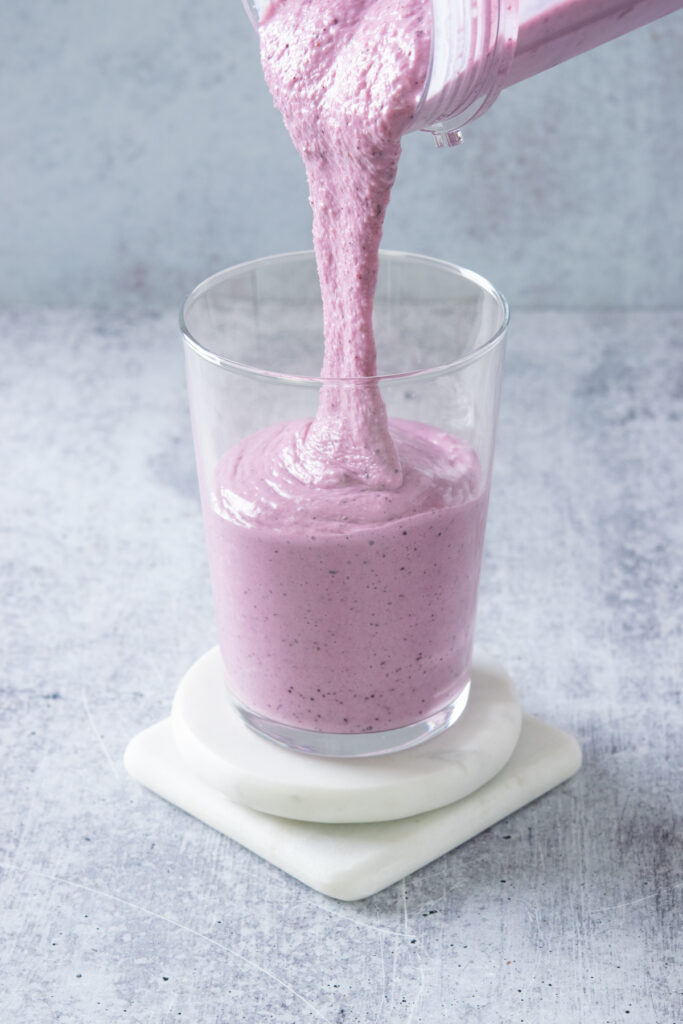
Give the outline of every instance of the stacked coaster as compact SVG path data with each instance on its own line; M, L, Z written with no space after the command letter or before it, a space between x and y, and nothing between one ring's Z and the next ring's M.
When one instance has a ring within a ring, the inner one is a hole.
M353 759L324 758L290 751L251 732L229 700L219 651L216 647L199 659L180 683L170 717L140 733L129 744L124 758L128 772L145 786L321 893L343 900L357 900L376 893L457 846L569 778L581 767L581 751L574 737L523 713L504 667L481 653L474 653L470 699L463 714L447 731L415 747L398 753Z

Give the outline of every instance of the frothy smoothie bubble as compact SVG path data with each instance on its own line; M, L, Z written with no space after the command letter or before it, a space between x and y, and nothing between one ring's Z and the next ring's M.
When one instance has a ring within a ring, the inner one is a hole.
M277 0L264 11L259 28L265 77L306 168L313 212L313 236L323 305L325 341L319 407L314 418L274 426L251 436L226 453L215 470L207 530L222 652L232 692L248 710L293 727L334 733L366 733L398 728L421 720L448 706L467 685L488 492L477 456L468 444L426 424L388 418L378 384L368 379L349 387L348 379L373 378L377 373L372 317L382 225L401 150L401 138L410 126L425 81L430 51L430 6L421 0Z

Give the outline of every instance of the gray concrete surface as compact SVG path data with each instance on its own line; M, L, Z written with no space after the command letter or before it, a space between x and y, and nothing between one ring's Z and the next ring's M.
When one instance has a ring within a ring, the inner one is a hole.
M31 1024L115 1022L398 1024L614 1024L679 1024L681 850L679 774L681 654L682 315L673 313L517 313L510 341L478 626L478 641L509 666L528 710L577 734L586 762L575 779L414 875L363 903L342 905L318 895L128 780L120 759L133 733L166 714L179 676L215 640L175 314L113 319L85 312L34 313L1 317L0 420L2 521L0 731L3 766L0 799L0 1019Z

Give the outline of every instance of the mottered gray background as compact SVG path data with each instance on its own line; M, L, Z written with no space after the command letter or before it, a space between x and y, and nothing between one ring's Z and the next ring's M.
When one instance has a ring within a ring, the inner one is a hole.
M310 216L303 170L262 82L255 35L238 0L169 0L163 3L5 0L0 21L0 201L3 211L0 239L0 306L89 305L151 309L172 306L199 280L225 265L275 252L310 247ZM427 135L408 136L394 200L387 217L384 245L447 258L489 276L516 306L668 306L680 303L683 242L683 11L507 91L487 115L466 131L465 145L455 152L437 152Z

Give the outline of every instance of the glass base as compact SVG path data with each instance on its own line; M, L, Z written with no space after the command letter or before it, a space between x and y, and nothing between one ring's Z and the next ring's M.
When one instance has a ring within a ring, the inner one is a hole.
M234 701L235 706L247 726L256 733L280 745L297 752L332 758L355 758L392 753L411 748L445 731L463 714L468 702L472 682L469 680L454 701L428 718L397 729L359 734L353 733L326 733L303 729L278 723L248 709Z

